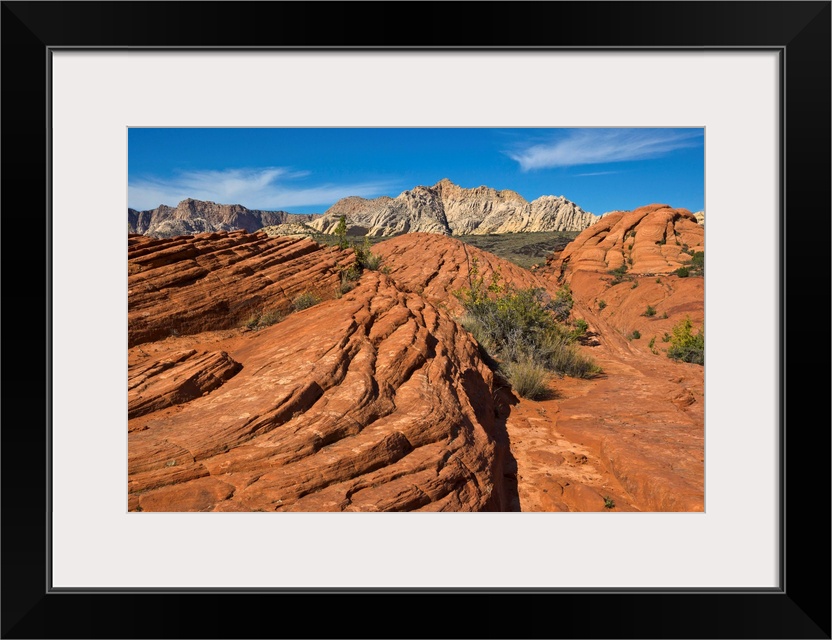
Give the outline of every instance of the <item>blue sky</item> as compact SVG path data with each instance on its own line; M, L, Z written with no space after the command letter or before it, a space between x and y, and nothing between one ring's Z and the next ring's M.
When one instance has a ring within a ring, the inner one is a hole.
M542 195L564 196L595 215L617 209L627 210L655 202L697 211L704 209L704 130L700 128L578 128L556 129L500 128L130 128L128 134L128 206L140 210L175 204L186 198L242 205L251 209L280 210L299 213L323 212L343 196L355 195L371 198L386 195L393 197L418 185L433 185L444 177L465 188L481 186L514 190L530 201Z

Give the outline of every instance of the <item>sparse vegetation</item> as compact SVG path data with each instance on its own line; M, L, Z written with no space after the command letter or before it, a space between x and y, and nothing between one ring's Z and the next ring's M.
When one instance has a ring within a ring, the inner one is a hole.
M691 262L689 266L689 270L691 275L704 276L705 265L704 264L704 251L699 252L695 251L692 254Z
M666 343L670 342L671 338L671 336L669 333L665 332L662 338L662 342Z
M628 339L631 340L637 340L641 338L641 335L639 330L635 329L628 335Z
M603 310L607 305L606 301L602 299L598 301L598 306L599 310Z
M663 283L662 282L661 278L659 277L656 278L656 283L659 284Z
M568 243L578 236L578 231L558 231L556 232L538 232L495 234L476 234L456 236L457 239L505 259L517 265L527 269L544 264L547 258L564 249Z
M687 317L672 328L672 335L669 341L670 345L667 352L668 357L677 360L702 365L704 365L704 328L694 335L692 329L692 323L689 317Z
M668 317L668 315L666 311L662 313L661 319L667 319Z
M515 392L522 397L533 399L543 398L547 393L547 382L549 375L546 368L529 357L524 357L518 361L509 361L505 368L506 373Z
M492 272L490 284L486 284L484 277L479 274L478 260L474 259L469 274L470 286L455 293L467 313L459 322L475 337L489 357L499 362L500 369L505 373L517 393L525 397L539 397L538 387L549 373L585 378L598 374L601 370L592 360L583 356L575 343L575 335L556 318L568 318L571 307L571 292L566 287L559 290L554 299L549 299L541 289L518 289L503 282L499 270Z
M689 268L685 266L683 266L679 268L674 272L678 277L682 278L686 278L689 277L690 273Z
M292 309L296 311L300 311L311 307L321 302L320 296L312 292L307 291L302 293L293 299L291 305Z
M248 317L244 323L243 326L253 331L259 330L282 321L285 317L284 313L275 309L255 312Z
M615 507L615 503L613 499L609 496L604 496L603 499L605 508L609 509L613 509Z
M656 315L656 309L650 305L647 305L646 309L643 315L647 317L651 317Z
M363 269L374 271L379 269L381 261L381 256L372 253L369 238L365 236L364 240L362 245L354 245L353 248L355 252L358 265Z
M638 288L639 284L638 280L634 280L631 286L631 290L632 289Z
M614 276L610 283L613 285L619 284L625 280L625 276L628 268L626 264L622 264L621 266L609 271L608 273Z

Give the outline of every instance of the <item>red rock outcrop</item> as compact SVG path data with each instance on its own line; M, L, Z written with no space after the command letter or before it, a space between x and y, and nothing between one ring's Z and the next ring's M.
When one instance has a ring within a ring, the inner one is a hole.
M129 424L129 503L131 510L158 511L396 511L400 510L453 511L504 510L509 500L502 474L508 455L504 426L506 404L490 369L481 362L475 341L443 312L417 295L399 290L384 274L366 272L356 288L343 296L293 314L280 323L255 332L218 332L205 339L214 353L221 352L243 368L222 384L187 402L134 417ZM129 353L135 377L152 380L167 350L177 350L183 338L134 347ZM153 390L148 382L146 394L170 399L170 384ZM167 361L185 364L196 355L167 354ZM216 359L204 357L205 366L216 366Z
M655 204L639 208L629 212L613 212L606 214L597 222L585 230L557 256L550 261L549 266L553 268L558 278L562 278L568 271L606 271L625 266L630 274L664 274L669 273L690 262L693 251L704 251L704 227L698 223L696 217L686 209L673 209L666 205Z
M250 234L239 230L164 239L133 235L128 237L128 346L167 337L240 326L250 315L269 311L286 312L295 297L308 292L325 299L335 296L340 284L340 271L355 261L354 252L333 247L324 247L306 238L269 237L264 233Z
M534 287L545 288L546 284L533 273L492 254L450 237L427 233L412 233L383 241L373 246L373 252L381 256L385 270L401 289L417 293L434 304L442 306L457 316L463 308L453 293L472 285L469 276L475 263L479 274L489 284L495 271L499 272L500 283L507 283L521 289Z

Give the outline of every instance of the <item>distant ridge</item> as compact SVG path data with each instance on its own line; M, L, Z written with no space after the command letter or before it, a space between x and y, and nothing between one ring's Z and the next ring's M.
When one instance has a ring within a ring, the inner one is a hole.
M385 196L370 200L355 196L343 198L337 202L320 217L308 224L322 233L334 233L342 215L346 217L350 235L390 236L410 232L424 232L454 235L554 231L582 231L600 219L562 196L543 196L529 203L517 193L509 190L497 190L484 186L471 189L463 188L444 178L431 187L419 186L404 192L395 198Z
M161 205L155 209L143 211L128 208L128 233L133 233L156 237L171 237L205 232L243 230L253 232L265 226L296 223L309 223L321 214L293 214L282 211L251 210L239 204L220 204L188 198L180 202L175 208L165 205Z

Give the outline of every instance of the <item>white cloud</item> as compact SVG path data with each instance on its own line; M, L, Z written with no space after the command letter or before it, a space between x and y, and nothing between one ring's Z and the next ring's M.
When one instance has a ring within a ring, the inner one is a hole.
M277 210L291 210L291 207L314 206L327 207L342 197L353 195L373 197L389 192L396 185L385 181L336 184L331 183L302 186L292 182L307 176L308 172L294 171L280 167L232 169L220 171L192 171L180 173L170 178L145 177L131 180L128 187L129 207L140 210L154 209L161 204L174 206L186 198L211 201L223 204L239 204L252 209Z
M563 137L544 143L532 144L515 151L508 152L509 157L518 162L524 171L535 169L549 168L639 160L657 157L678 149L701 145L701 130L623 129L582 129L570 131Z

